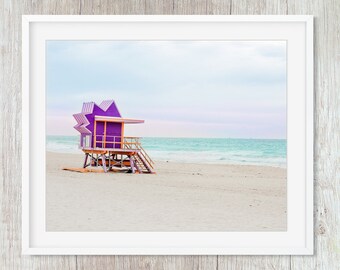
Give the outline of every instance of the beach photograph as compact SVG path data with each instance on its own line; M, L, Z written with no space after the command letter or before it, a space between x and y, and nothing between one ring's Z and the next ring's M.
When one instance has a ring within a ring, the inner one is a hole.
M49 40L46 46L46 231L61 232L157 231L162 232L229 232L287 231L287 202L286 79L286 41L255 40L235 41L73 41Z

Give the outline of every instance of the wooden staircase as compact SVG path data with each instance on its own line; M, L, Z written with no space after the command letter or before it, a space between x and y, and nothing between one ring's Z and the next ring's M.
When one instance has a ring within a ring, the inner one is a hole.
M124 148L129 149L136 149L138 150L137 154L133 156L134 160L134 163L136 168L139 173L155 173L153 165L154 165L154 163L142 146L139 140L139 138L135 137L124 137L124 141L123 144Z

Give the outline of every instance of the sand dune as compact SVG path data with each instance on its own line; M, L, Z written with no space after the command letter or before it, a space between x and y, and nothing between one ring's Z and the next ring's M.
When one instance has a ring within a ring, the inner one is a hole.
M51 153L47 153L46 214L46 225L48 231L285 231L287 227L286 211L287 207L286 176L286 169L266 166L193 164L181 164L170 162L156 162L156 168L157 174L153 175L144 174L138 175L119 173L80 173L61 170L63 166L81 167L83 160L83 155Z

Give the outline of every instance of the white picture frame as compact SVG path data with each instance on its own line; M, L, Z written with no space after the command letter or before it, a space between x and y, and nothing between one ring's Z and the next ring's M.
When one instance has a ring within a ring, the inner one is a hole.
M22 253L34 255L40 254L49 255L73 254L82 255L116 255L120 254L165 255L205 254L254 255L302 255L313 254L313 16L196 16L168 15L134 16L127 15L119 16L71 16L25 15L22 19L22 159ZM287 212L288 228L286 232L46 232L45 227L45 87L45 40L62 40L237 40L287 40L287 182Z

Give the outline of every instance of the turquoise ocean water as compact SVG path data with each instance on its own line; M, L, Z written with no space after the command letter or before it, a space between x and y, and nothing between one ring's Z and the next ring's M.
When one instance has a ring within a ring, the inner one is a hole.
M221 138L149 138L142 138L142 144L144 148L153 160L195 163L226 164L245 164L264 165L286 167L286 140L262 139L243 139ZM79 141L79 136L47 136L47 151L66 153L81 153L78 147Z

